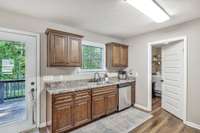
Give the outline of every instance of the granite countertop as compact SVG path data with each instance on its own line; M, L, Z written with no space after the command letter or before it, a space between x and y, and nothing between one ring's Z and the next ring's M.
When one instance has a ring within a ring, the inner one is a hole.
M68 81L64 81L50 82L46 82L45 85L47 92L51 94L58 94L66 92L71 92L83 90L96 88L101 87L107 86L120 84L123 83L134 82L135 80L135 78L131 78L126 80L118 80L117 78L113 78L108 80L110 81L106 83L98 83L92 82L88 82L88 80L84 80Z

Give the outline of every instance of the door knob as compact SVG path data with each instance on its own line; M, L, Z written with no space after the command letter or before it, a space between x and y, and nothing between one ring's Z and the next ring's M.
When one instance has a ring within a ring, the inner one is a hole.
M35 82L31 82L31 85L35 85Z

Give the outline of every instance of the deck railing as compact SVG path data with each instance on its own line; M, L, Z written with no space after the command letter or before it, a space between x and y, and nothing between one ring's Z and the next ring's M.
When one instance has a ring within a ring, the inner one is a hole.
M4 100L12 99L16 98L25 97L25 80L8 80L4 81L0 81L0 101L1 103L5 101Z

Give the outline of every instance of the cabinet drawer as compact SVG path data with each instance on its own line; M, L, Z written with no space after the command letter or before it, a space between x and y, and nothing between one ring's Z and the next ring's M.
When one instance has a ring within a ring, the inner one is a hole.
M117 93L117 86L105 86L107 87L96 88L92 90L92 96L103 95L103 94L112 93Z
M53 106L53 110L58 110L66 108L68 106L73 106L73 102L69 102L67 103L56 104Z
M53 96L53 104L62 104L70 102L74 101L73 100L73 93L64 93L62 94L57 94Z
M85 90L81 91L78 91L74 93L75 100L88 99L92 98L91 97L91 90Z

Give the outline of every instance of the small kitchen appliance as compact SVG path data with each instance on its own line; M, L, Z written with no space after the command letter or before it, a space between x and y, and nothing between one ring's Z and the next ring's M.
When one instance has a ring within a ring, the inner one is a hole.
M121 80L126 80L128 76L127 77L127 72L125 71L118 71L118 79Z

